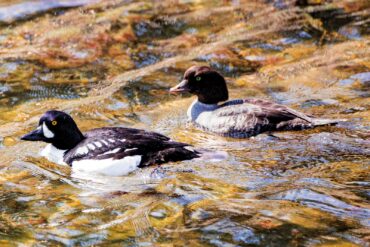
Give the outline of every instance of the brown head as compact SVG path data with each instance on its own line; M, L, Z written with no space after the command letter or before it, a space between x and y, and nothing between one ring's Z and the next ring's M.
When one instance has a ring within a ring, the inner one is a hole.
M197 96L199 101L206 104L215 104L222 101L226 101L228 98L228 91L226 83L224 77L216 71L207 66L191 66L185 73L182 81L176 86L170 89L170 93L176 93L189 92Z

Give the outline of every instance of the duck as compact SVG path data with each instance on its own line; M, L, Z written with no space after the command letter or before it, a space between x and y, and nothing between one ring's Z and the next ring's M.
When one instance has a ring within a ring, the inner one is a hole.
M84 172L110 176L121 176L126 175L139 168L145 167L150 165L194 159L199 157L200 153L189 144L173 141L168 137L161 134L140 129L120 127L110 127L96 128L84 133L80 131L77 125L71 116L64 112L55 110L50 110L43 114L40 119L37 128L29 133L21 137L21 140L28 141L41 141L49 144L39 153L50 161L62 165L70 165L73 171Z
M270 135L273 131L296 130L302 130L324 125L334 125L343 120L328 119L318 118L298 111L283 105L262 99L237 99L228 101L229 97L227 85L225 79L220 73L208 66L192 66L186 70L180 83L169 90L171 94L188 93L192 94L197 97L190 106L187 111L188 120L203 130L224 136L236 138L245 138L252 137L267 131Z

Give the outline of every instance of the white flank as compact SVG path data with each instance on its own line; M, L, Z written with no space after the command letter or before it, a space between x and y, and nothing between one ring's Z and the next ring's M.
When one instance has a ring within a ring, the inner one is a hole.
M203 126L213 126L210 124L214 124L215 122L216 121L220 119L218 118L215 119L217 120L213 120L212 117L212 112L208 111L203 111L205 112L201 112L194 121L200 125Z
M109 176L121 176L126 175L133 171L137 169L140 163L141 159L141 155L137 155L133 156L128 156L122 159L115 160L111 158L102 160L91 160L93 159L86 160L72 161L72 169L80 172L97 173Z
M88 153L89 151L87 147L85 146L81 146L83 147L79 147L76 151L75 154L78 155L84 155Z
M103 146L102 143L99 142L99 141L95 141L97 142L94 142L94 146L95 145L100 148L101 147Z
M119 141L124 142L126 141L126 139L122 139Z
M108 146L108 142L104 141L106 140L100 140L107 146Z
M46 122L43 122L42 129L43 129L43 133L46 138L52 138L54 137L54 133L48 129L48 128L45 123Z
M132 150L136 150L138 148L132 148L130 149L125 149L125 152L132 151Z
M93 144L89 143L88 145L87 143L87 147L91 150L95 150L95 146Z
M58 149L51 144L48 144L40 153L40 155L46 158L50 161L61 165L65 165L67 164L63 161L64 155L64 153L67 151Z
M116 141L113 139L108 139L109 142L114 143Z
M116 153L122 148L117 148L115 149L114 149L110 151L105 152L101 154L98 155L104 155L109 154Z

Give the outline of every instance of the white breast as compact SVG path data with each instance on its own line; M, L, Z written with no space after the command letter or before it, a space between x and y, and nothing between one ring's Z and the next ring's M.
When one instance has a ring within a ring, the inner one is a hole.
M50 161L61 165L67 165L63 160L66 150L62 150L55 147L51 144L48 144L40 153L40 155L46 158Z
M121 176L126 175L137 169L140 164L142 156L138 155L128 156L122 159L106 159L98 160L90 159L74 161L72 163L72 169L81 172L96 173L109 176Z

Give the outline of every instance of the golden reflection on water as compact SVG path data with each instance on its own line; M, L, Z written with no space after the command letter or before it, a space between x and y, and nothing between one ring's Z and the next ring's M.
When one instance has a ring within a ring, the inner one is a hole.
M0 245L55 246L95 245L224 246L365 246L369 240L369 151L369 84L370 50L366 20L370 7L367 1L343 1L330 2L324 1L309 1L311 7L296 6L293 1L266 3L262 1L190 1L185 3L176 1L103 1L76 8L53 8L30 14L18 20L0 20L0 211ZM111 178L71 173L70 167L60 167L37 156L44 144L20 142L18 137L36 126L40 115L51 107L72 113L82 130L105 126L129 126L158 131L176 140L190 143L197 147L229 152L228 158L218 162L204 160L186 161L143 169L124 177ZM326 127L298 132L274 133L275 137L263 134L253 138L241 140L220 137L198 130L186 122L186 110L193 98L169 96L167 90L178 82L186 69L193 64L209 64L225 74L229 85L231 98L255 97L273 100L319 116L349 119L336 127ZM0 11L18 2L12 1L6 4L0 3Z

